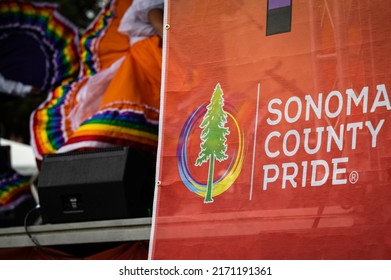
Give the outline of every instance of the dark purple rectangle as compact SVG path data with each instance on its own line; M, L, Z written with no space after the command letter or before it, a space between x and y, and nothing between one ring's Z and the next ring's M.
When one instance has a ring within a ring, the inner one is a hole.
M291 0L269 0L268 3L268 8L269 10L279 8L290 6L291 6Z

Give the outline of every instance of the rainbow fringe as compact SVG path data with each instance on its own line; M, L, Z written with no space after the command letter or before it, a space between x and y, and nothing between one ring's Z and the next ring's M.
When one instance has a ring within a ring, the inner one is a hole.
M63 82L67 82L72 80L78 75L80 67L79 63L78 40L78 33L75 27L64 18L57 12L57 5L45 3L30 3L18 1L0 1L0 31L6 32L23 31L34 33L40 38L45 50L52 52L52 59L50 67L52 73L54 77L49 77L45 84L45 88L40 89L44 92L52 90Z
M0 179L0 208L6 205L10 204L24 194L30 194L30 188L31 184L30 181L30 177L23 176L15 172L10 175Z
M32 141L32 145L38 159L42 159L42 155L55 153L60 147L62 147L69 137L71 133L70 128L67 129L65 113L69 111L67 108L67 100L73 98L85 80L86 79L78 79L71 83L62 85L58 87L50 93L46 101L37 109L32 113L31 120L32 125L31 129Z
M80 53L82 65L82 76L91 76L96 74L100 70L99 63L99 59L96 53L99 41L105 33L106 28L110 23L114 15L113 8L116 1L109 1L107 5L103 8L96 20L91 24L87 30L83 35L80 40Z
M78 144L78 146L83 147L83 142L88 142L92 141L96 143L110 143L114 145L130 146L137 142L140 144L151 146L156 146L158 139L158 121L150 121L146 119L144 113L131 109L127 109L119 110L115 108L111 108L99 112L92 117L81 124L78 130L74 133L65 146L70 145Z

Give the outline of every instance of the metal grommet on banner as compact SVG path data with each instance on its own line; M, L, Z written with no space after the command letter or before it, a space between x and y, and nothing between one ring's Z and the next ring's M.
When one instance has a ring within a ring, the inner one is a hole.
M156 181L156 185L157 187L161 186L161 181Z
M168 24L166 24L165 27L166 30L169 30L170 29L170 25Z

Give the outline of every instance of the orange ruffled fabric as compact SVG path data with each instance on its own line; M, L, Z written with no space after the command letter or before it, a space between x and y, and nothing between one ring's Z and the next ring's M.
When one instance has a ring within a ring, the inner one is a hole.
M152 37L138 42L132 46L106 89L96 113L81 124L72 134L66 143L61 147L60 152L65 152L81 148L100 147L106 147L112 145L135 146L142 146L149 147L154 149L157 145L157 140L159 116L160 96L161 64L162 58L161 43L159 37Z
M138 42L131 47L129 43L129 37L118 32L118 27L123 15L131 4L132 0L111 0L97 19L86 32L81 41L81 60L82 70L80 76L73 82L62 85L49 94L48 99L32 114L31 123L32 146L38 161L42 159L44 154L94 148L102 148L120 145L140 147L149 150L155 151L157 146L159 114L160 88L162 52L160 37L151 37Z

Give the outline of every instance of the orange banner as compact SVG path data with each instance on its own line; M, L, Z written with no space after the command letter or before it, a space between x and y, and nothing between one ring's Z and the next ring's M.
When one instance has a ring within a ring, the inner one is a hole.
M391 48L391 7L380 0L313 0L223 0L177 0L166 3L167 21L159 154L155 208L150 254L153 259L391 259L391 197L390 168L391 105L388 92L391 88L391 61L388 53Z

